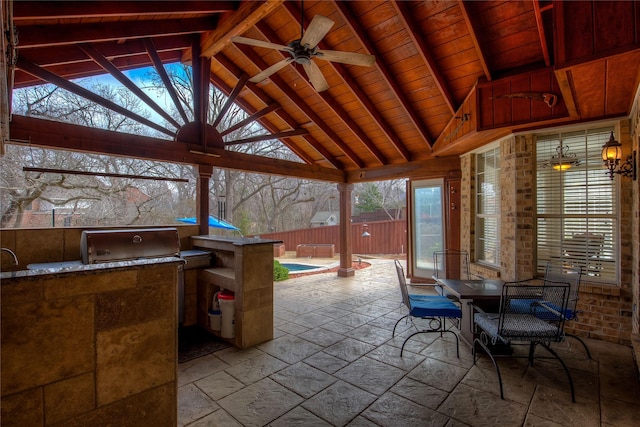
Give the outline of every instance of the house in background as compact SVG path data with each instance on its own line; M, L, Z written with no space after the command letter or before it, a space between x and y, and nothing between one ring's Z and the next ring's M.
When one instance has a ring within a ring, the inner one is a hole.
M339 224L339 213L337 212L324 211L320 211L313 216L311 220L311 227L317 227L335 225Z

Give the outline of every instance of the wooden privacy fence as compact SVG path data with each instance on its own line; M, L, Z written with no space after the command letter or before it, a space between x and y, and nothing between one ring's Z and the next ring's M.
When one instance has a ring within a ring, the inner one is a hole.
M351 241L353 254L402 254L407 252L407 233L406 220L389 220L383 221L369 222L365 224L361 223L351 223ZM272 233L266 233L254 237L259 237L269 239L282 240L286 251L295 251L298 245L333 244L335 248L335 252L339 253L340 249L339 226L335 225Z

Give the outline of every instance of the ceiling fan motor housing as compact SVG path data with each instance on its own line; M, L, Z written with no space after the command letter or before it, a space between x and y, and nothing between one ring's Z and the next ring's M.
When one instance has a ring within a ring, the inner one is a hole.
M295 62L301 64L311 64L311 57L315 55L317 51L317 46L311 49L308 48L300 44L300 39L292 41L288 46L293 50L290 52L293 57Z

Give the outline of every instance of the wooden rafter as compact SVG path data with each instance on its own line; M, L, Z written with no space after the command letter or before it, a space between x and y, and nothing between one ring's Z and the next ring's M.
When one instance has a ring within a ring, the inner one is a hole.
M542 17L542 13L547 10L551 10L553 8L553 4L548 5L543 8L540 7L540 0L533 0L534 11L536 20L536 24L539 36L545 64L546 67L550 67L551 63L550 56L545 33L544 29L544 25Z
M371 140L354 121L350 119L349 113L341 106L334 99L327 91L317 93L325 103L336 115L345 126L350 129L353 133L361 142L365 147L377 160L381 164L386 164L387 160L383 153L379 150ZM259 22L256 27L267 39L273 43L280 44L286 44L281 40L277 36L264 22ZM301 79L307 82L308 77L302 73L300 67L292 67L293 70L298 73ZM286 58L290 56L280 51L282 58Z
M299 157L308 164L313 164L314 162L306 152L300 149L296 143L290 138L283 138L282 142ZM225 84L221 79L214 75L211 75L212 81L217 88L226 94L231 94L232 88ZM263 116L255 120L262 126L262 127L273 133L279 131L276 126ZM249 103L238 97L238 105L246 111L255 115L256 111ZM254 87L255 83L249 83L247 87L250 90L255 90L260 93L260 89ZM292 123L292 127L298 125L295 121L289 117L286 117L290 120L284 120ZM272 102L265 94L264 99L267 102ZM222 54L218 54L215 58L219 58ZM270 105L278 105L273 103Z
M406 148L398 136L371 101L358 84L354 80L346 67L339 63L327 61L334 69L338 75L342 78L356 97L393 144L404 160L410 160L411 154ZM296 22L301 22L300 10L291 2L285 2L284 5L286 9ZM326 44L322 42L318 45L322 49L327 49Z
M293 152L305 162L308 164L313 164L314 160L305 151L301 150L297 143L291 138L282 138L281 141ZM231 94L232 88L223 82L221 79L214 75L211 75L212 83L221 91L226 94ZM273 133L279 132L278 128L270 121L264 117L266 114L263 116L255 119L255 121L259 123L265 129ZM251 114L253 118L263 111L268 108L258 111L241 98L238 98L237 104L247 112ZM247 90L252 90L253 83L249 83L247 86ZM291 120L292 126L293 127L298 125L295 121ZM265 95L266 102L271 102ZM270 105L278 105L272 102ZM220 133L222 137L224 132ZM218 54L217 57L222 55Z
M481 47L477 37L476 30L467 8L463 0L458 0L458 4L468 29L471 38L479 59L486 78L490 82L492 79L491 73L488 66Z
M326 148L310 135L302 136L312 148L313 147L324 159L338 169L344 169L344 165L329 152ZM217 54L214 58L226 69L231 73L236 76L243 73L237 65L223 54ZM267 95L256 84L250 83L247 88L260 99L266 106L274 101ZM275 112L280 118L292 128L296 128L298 123L291 115L281 108ZM287 143L290 149L309 164L314 163L311 158L296 146ZM250 112L254 110L251 106L240 97L237 102L245 109ZM275 131L275 127L270 125L268 121L261 119L260 122L264 127L273 132ZM223 87L222 81L216 82L219 89ZM217 77L212 75L212 79L220 80ZM285 143L291 140L286 140Z
M233 1L184 1L180 2L164 1L158 1L152 2L144 1L99 2L89 1L79 5L77 1L66 1L56 0L55 8L56 12L56 18L102 17L111 17L157 15L192 13L220 13L234 11L237 3ZM16 1L14 5L14 18L17 22L22 19L51 19L51 6L45 2L27 1Z
M160 34L164 36L171 35L188 34L207 31L216 26L212 18L186 18L182 19L165 20L160 23L154 20L129 22L125 21L100 23L67 25L64 31L57 25L42 25L22 27L20 39L20 48L27 48L64 45L86 42L98 42L136 38L152 37Z
M104 74L104 69L91 60L87 60L77 64L72 64L72 67L66 64L57 66L46 67L46 69L55 74L63 75L70 80L77 78L84 78ZM121 57L111 61L118 69L123 70L135 69L152 65L147 54L143 53L138 55L127 57ZM46 83L38 78L25 73L16 74L16 82L14 87L24 87ZM164 63L170 63L179 61L182 53L177 52L163 52L159 54L160 60ZM20 55L32 62L30 54Z
M275 139L288 138L307 134L309 130L303 129L297 129L295 130L286 131L273 134L258 135L251 137L225 142L226 146L243 144Z
M270 76L270 80L274 82L283 93L299 108L304 112L315 125L325 133L328 137L354 164L360 168L366 166L363 162L349 146L343 142L341 138L329 126L325 124L321 117L310 107L305 102L295 91L291 89L287 83L277 73ZM260 69L266 69L268 66L257 54L246 45L236 47Z
M32 48L28 50L29 58L37 59L37 63L44 68L63 65L72 66L88 61L86 55L76 44L68 44L52 49L48 47ZM132 39L124 42L120 41L92 42L92 45L101 52L104 57L108 58L111 62L115 63L123 58L134 57L147 53L145 41L150 39ZM191 44L191 40L189 35L175 35L177 36L160 37L156 37L152 39L156 51L162 55L168 52L174 52L179 51L181 55L183 50L190 48ZM176 60L181 58L178 56Z
M220 132L220 136L224 136L247 125L276 110L281 108L279 104L275 103L271 103L266 107L252 114L248 117L240 121L226 129Z
M180 123L179 123L134 83L96 49L90 44L82 44L78 46L83 51L106 71L133 93L146 104L167 121L177 128L181 127Z
M48 71L30 62L23 58L19 58L17 64L18 68L41 79L98 104L129 118L154 129L171 136L175 136L175 133L159 125L152 121L130 111L125 108L90 91L78 85Z
M210 31L203 36L202 43L202 55L212 57L231 43L231 37L242 35L245 31L270 14L281 5L284 0L268 0L264 2L250 1L241 3L238 11L234 13L229 17L221 22L219 27L214 31Z
M146 51L153 64L156 71L160 77L176 108L185 123L189 121L188 117L180 101L177 93L169 77L159 56L154 43L152 39L146 38L144 41Z
M455 115L457 107L454 104L453 98L444 77L440 71L437 62L431 53L429 48L426 44L424 38L416 36L422 33L411 12L409 2L395 0L391 2L407 30L410 37L417 48L418 52L427 66L437 88L444 99L445 103L452 115Z
M229 94L225 103L220 110L216 118L212 124L213 127L217 127L220 122L224 116L235 102L240 92L245 86L249 79L249 76L245 74L240 77L235 87L230 94Z
M387 84L397 98L400 104L415 127L421 135L427 147L431 147L431 138L428 131L412 106L409 100L400 87L388 65L383 61L383 57L379 51L366 35L366 31L354 17L349 5L344 2L336 2L337 7L344 19L351 28L354 34L365 47L368 52L376 57L376 66L383 76Z

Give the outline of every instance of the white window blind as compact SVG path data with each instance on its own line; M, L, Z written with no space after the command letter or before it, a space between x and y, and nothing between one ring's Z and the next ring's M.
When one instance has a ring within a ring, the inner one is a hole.
M560 261L566 264L580 267L589 280L606 283L617 283L616 249L617 245L618 216L617 207L618 194L617 179L612 181L605 172L602 165L601 155L602 147L609 138L611 128L596 129L542 136L537 136L537 249L538 271L542 272L545 261ZM564 154L576 154L575 158L579 163L564 171L555 170L548 162L556 154L558 145L564 147Z
M499 267L500 261L500 156L500 147L477 154L476 159L476 196L475 257L477 262Z

